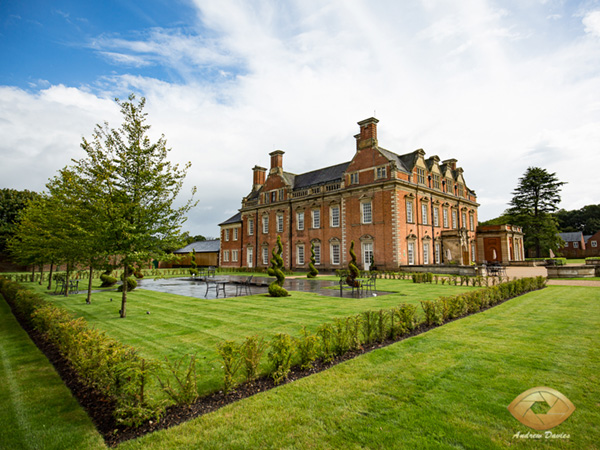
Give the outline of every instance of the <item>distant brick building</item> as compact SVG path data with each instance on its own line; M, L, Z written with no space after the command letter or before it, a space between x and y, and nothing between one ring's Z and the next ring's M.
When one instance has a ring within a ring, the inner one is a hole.
M565 232L563 233L559 233L560 238L562 239L564 243L562 248L559 249L557 253L567 258L582 258L586 256L586 243L582 232Z
M477 233L478 262L495 262L505 264L509 264L514 261L520 261L524 260L524 237L522 227L506 224L501 225L496 225L478 226Z
M243 198L240 212L221 224L221 267L268 267L277 236L282 236L284 265L292 269L307 269L313 243L318 267L329 270L348 267L350 243L354 241L359 267L367 269L373 264L380 270L395 270L406 265L429 265L447 263L468 264L476 259L477 202L475 192L467 187L462 170L455 159L441 160L436 156L426 157L422 149L400 155L380 147L377 138L377 119L370 118L358 123L361 132L356 136L356 151L350 161L301 174L294 174L283 170L283 150L271 152L271 168L253 167L253 186L249 195Z

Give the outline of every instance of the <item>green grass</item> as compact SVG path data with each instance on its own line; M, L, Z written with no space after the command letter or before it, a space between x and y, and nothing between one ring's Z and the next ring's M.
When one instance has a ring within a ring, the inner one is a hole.
M103 441L85 412L78 404L46 358L37 348L16 321L4 299L0 297L0 449L38 449L105 448Z
M542 448L597 449L600 438L600 403L600 354L598 350L600 331L600 288L555 286L519 297L482 313L459 320L421 335L359 357L321 373L252 397L174 428L155 433L120 445L120 449L201 448L205 449L286 448L337 448L460 449ZM547 386L559 390L574 403L576 410L570 418L551 431L571 435L569 440L531 441L513 439L514 433L532 431L511 416L507 409L511 401L525 390L538 386Z
M222 388L222 372L216 349L218 343L227 339L242 341L245 337L257 334L268 339L278 332L284 332L299 337L302 325L313 331L320 325L336 317L342 317L372 309L388 308L403 303L415 303L473 289L469 287L415 284L410 281L388 280L378 280L377 288L395 293L375 297L359 298L326 297L312 293L292 292L289 298L273 298L266 295L211 299L193 298L139 289L128 293L127 318L121 319L118 314L121 294L116 292L105 292L92 294L92 305L85 305L85 294L74 295L67 297L50 296L51 300L77 315L85 318L90 324L123 343L136 347L142 355L160 361L178 359L187 354L195 354L200 362L198 369L200 393L204 394ZM40 292L44 292L44 288L34 283L22 283Z

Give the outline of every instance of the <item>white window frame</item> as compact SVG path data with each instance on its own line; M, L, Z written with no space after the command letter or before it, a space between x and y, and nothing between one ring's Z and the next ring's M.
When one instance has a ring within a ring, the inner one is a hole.
M436 242L434 246L435 250L435 262L436 264L440 264L441 262L441 246L439 242Z
M439 227L439 208L435 207L433 209L433 217L434 225L435 227Z
M414 265L415 263L415 244L413 241L409 241L407 245L407 254L408 264L410 265Z
M414 211L413 204L412 200L408 200L406 203L406 217L407 223L414 223Z
M223 261L225 262L229 262L229 250L224 250L223 255Z
M372 207L372 202L370 201L363 201L365 202L361 202L361 223L364 224L371 224L373 220Z
M469 214L469 223L470 231L474 231L474 214L470 213L472 214Z
M305 251L305 246L302 244L299 245L298 244L296 248L297 252L297 264L300 265L304 265L305 263L305 254L304 249Z
M372 257L374 260L374 250L373 243L371 242L363 242L362 245L363 260L363 264L364 270L370 270L371 261Z
M269 250L267 246L264 246L262 249L262 261L264 266L268 266L269 264Z
M278 213L276 217L277 225L277 231L278 233L282 233L283 232L284 224L284 217L282 213Z
M330 209L330 217L331 215L330 226L333 227L339 227L340 225L340 213L341 209L339 205L332 205Z
M476 247L474 243L471 243L471 262L477 261L476 260Z
M592 248L597 248L597 242L596 240L592 240L591 242L590 240L590 244Z
M229 241L229 229L225 229L224 232L224 239L225 241Z
M236 241L238 240L239 236L239 227L238 229L237 227L233 229L233 240Z
M320 215L320 209L313 209L312 211L311 209L312 221L312 228L315 229L319 229L321 224Z
M380 167L376 168L376 174L375 172L376 179L380 179L385 178L387 177L387 173L386 166L382 166L384 167Z
M574 249L578 249L579 247L579 242L575 241L573 243L573 247Z
M341 263L341 244L338 242L333 242L330 249L331 251L331 264L334 265L340 265ZM335 250L337 247L337 255Z
M321 261L321 247L320 243L314 243L315 263L315 265L320 265Z
M422 224L424 225L428 225L428 212L427 203L422 203L421 206Z
M429 242L424 242L423 245L423 264L429 264L430 250L430 246Z
M443 227L445 228L449 228L448 213L448 208L444 208L442 209L443 223Z
M457 212L456 210L452 210L452 229L457 229Z
M350 183L351 185L355 184L359 184L359 173L357 172L355 172L350 174Z
M419 168L417 168L417 184L425 185L425 169Z
M297 212L297 230L300 231L304 230L305 223L304 222L305 216L304 211L299 211L301 212Z
M248 221L248 235L253 235L254 233L254 220L253 218L249 218Z
M264 215L263 217L262 215L262 233L264 234L268 234L269 232L269 217L268 215Z
M238 262L239 258L239 250L232 250L232 261L234 262Z
M466 229L467 227L467 217L466 212L462 211L461 214L461 221L462 227Z

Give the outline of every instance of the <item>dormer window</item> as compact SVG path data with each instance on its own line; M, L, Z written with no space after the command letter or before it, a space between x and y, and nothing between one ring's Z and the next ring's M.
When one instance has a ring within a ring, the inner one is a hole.
M359 182L359 176L358 172L355 172L350 174L350 184L358 184Z
M433 174L433 188L439 190L440 188L440 176L436 174Z
M387 173L385 165L384 167L378 167L376 170L376 179L380 179L385 178L387 177Z
M417 168L417 183L420 184L424 185L425 183L425 170L421 168Z

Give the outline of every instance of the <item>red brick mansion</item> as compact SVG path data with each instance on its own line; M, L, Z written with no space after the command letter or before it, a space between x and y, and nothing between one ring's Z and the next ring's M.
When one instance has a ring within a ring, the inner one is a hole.
M283 150L272 151L270 170L257 166L253 167L253 188L243 200L239 213L220 224L221 232L220 266L225 267L266 267L270 265L271 253L279 234L284 245L283 258L287 269L307 269L310 258L310 248L314 244L317 269L331 270L348 267L350 243L354 241L359 267L365 269L374 264L378 270L397 270L402 266L453 263L465 265L477 259L476 236L478 203L474 192L468 188L455 159L440 160L438 156L426 157L422 149L400 155L380 147L377 138L377 119L369 118L358 123L361 132L356 135L356 151L350 161L300 174L287 173L283 167Z

